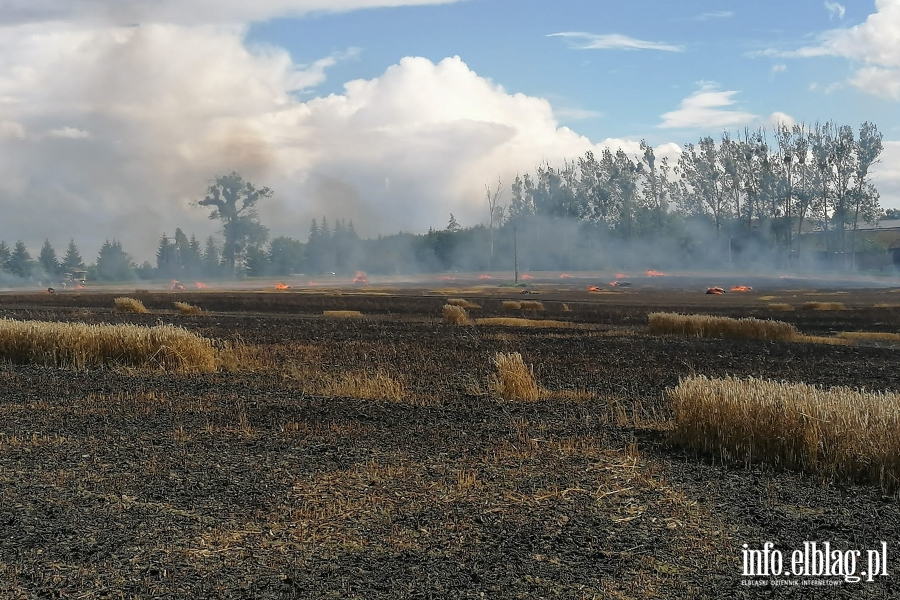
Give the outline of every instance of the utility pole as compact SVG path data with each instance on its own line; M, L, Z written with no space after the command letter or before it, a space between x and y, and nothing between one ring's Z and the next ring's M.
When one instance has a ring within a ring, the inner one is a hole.
M518 267L517 244L517 228L514 224L513 228L514 232L514 260L515 280L515 284L518 285L519 276Z

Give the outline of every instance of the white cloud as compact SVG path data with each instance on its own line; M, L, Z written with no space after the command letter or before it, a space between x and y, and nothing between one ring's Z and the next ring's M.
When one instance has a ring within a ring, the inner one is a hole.
M900 0L876 0L876 12L870 15L865 22L850 28L833 30L823 34L823 44L806 51L810 52L820 51L825 54L850 58L885 67L900 67L900 46L897 42L900 35Z
M787 66L785 64L781 63L780 64L776 64L771 67L771 72L774 73L772 74L785 72L787 70Z
M565 121L583 120L599 118L603 116L602 112L593 110L574 107L561 106L563 107L553 107L553 114L558 120Z
M858 88L866 91L871 94L890 100L900 100L900 77L897 70L874 67L866 67L857 71L854 77L850 78L850 83Z
M879 162L874 165L871 170L872 177L881 195L881 205L885 208L900 208L900 141L884 141L884 150Z
M89 132L79 129L71 127L63 127L50 130L47 135L52 138L71 139L90 139L91 137Z
M726 18L730 18L734 16L734 11L717 11L713 12L705 12L698 15L693 20L705 21L709 20Z
M26 131L23 125L19 123L10 121L0 121L0 139L5 138L9 138L24 139L26 136Z
M772 113L768 118L769 123L776 127L784 125L784 126L791 127L796 124L796 120L791 116L783 112L777 111Z
M797 58L806 58L826 56L842 57L855 61L865 63L848 82L861 90L890 100L900 100L900 0L876 0L876 12L868 16L865 22L855 26L827 31L820 35L818 44L784 52L770 49L754 54L760 56L775 56ZM834 2L832 13L843 17L844 7Z
M836 16L840 19L844 19L843 18L847 9L844 6L837 2L833 2L825 0L824 5L826 9L830 14L832 18Z
M111 28L57 23L0 28L0 228L0 239L22 239L36 247L48 236L58 247L73 236L90 259L105 237L119 236L138 259L150 258L159 235L176 227L204 236L216 231L205 210L189 206L201 197L210 178L233 169L275 190L277 196L260 206L261 216L275 234L304 238L312 217L351 218L362 234L425 230L431 225L443 227L451 210L463 224L484 221L483 184L501 176L507 185L516 172L532 169L546 159L554 164L603 147L559 124L552 105L545 99L512 93L473 72L459 57L435 63L423 58L405 58L375 79L346 82L343 93L301 101L293 92L306 90L325 76L328 65L344 56L327 57L302 68L281 48L246 46L242 27L162 25Z
M351 48L346 51L338 53L315 61L310 65L302 65L297 68L291 78L288 88L293 91L316 86L325 81L326 77L326 69L336 65L339 61L351 59L357 57L360 53L359 48Z
M705 81L699 90L683 100L679 109L666 113L662 115L663 122L658 126L662 128L681 128L685 129L700 128L707 130L714 128L718 129L747 124L757 118L753 113L727 108L735 104L733 97L738 91L721 91L715 85Z
M255 0L251 2L244 0L133 0L6 0L0 4L0 22L7 24L62 21L114 25L125 25L139 23L175 23L182 24L243 23L251 21L260 21L282 16L298 16L314 12L342 12L368 8L447 4L462 0Z
M583 32L562 32L547 35L550 37L561 37L567 39L576 47L580 49L621 50L651 50L673 52L681 52L685 50L684 46L660 42L645 41L620 34L605 34L601 35Z

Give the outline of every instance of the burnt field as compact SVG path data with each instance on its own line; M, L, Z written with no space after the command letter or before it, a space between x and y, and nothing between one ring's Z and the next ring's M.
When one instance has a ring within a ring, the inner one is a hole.
M544 598L895 597L900 590L900 514L895 493L759 464L734 464L686 451L670 443L671 413L666 391L690 375L753 377L817 385L900 391L900 343L860 339L853 345L654 336L647 329L647 314L658 310L784 320L810 336L832 338L843 332L900 332L900 292L881 290L776 289L712 296L695 291L644 289L593 292L548 285L528 295L504 288L317 290L0 294L0 318L93 323L175 324L235 348L234 359L213 374L188 374L129 368L77 370L20 364L0 364L0 598ZM890 576L827 588L742 586L742 543L757 549L770 540L788 556L806 541L830 541L835 548L873 549L888 541ZM537 401L504 400L491 391L497 352L519 352L543 390ZM469 316L546 319L564 323L551 327L443 324L440 311L449 297L469 300ZM112 300L124 294L142 300L148 314L116 314ZM543 310L504 307L503 301L540 301ZM200 315L179 315L175 300L203 308ZM322 311L359 311L363 316L324 317Z

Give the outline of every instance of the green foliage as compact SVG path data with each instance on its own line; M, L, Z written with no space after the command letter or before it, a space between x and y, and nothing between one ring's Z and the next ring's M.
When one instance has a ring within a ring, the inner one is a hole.
M246 252L245 265L247 275L256 277L269 275L269 258L264 248L257 245L253 245L248 248Z
M33 264L31 256L27 249L26 245L21 241L17 241L15 245L9 260L9 271L13 274L24 279L30 277L33 268Z
M64 257L60 266L62 271L70 273L77 270L84 270L85 266L83 260L79 251L73 240L70 239L65 256Z
M135 274L139 280L153 280L156 276L157 270L150 261L145 261L135 269Z
M175 278L179 276L179 266L177 262L177 253L175 243L168 237L166 233L163 233L158 244L156 255L156 264L157 276L163 278Z
M200 242L193 233L185 248L180 251L182 267L185 274L189 276L200 276L203 272L203 260ZM176 238L178 235L181 229L176 229Z
M268 252L269 266L271 274L281 276L288 276L294 273L298 273L302 270L305 257L305 243L290 237L281 236L273 239L270 244Z
M198 205L213 208L208 218L221 221L223 226L224 244L221 252L226 266L234 276L243 268L248 248L254 246L259 247L268 239L268 229L259 222L256 206L260 199L271 197L274 193L267 187L259 188L234 171L229 174L217 177L208 188L206 197L198 202Z
M216 278L221 276L222 272L220 253L219 246L216 240L213 236L209 236L206 241L204 251L202 257L204 276L209 277Z
M0 272L5 271L9 272L10 268L11 251L9 247L5 241L0 240Z
M114 239L112 241L106 240L102 246L99 252L95 267L97 278L103 281L129 281L135 279L135 274L129 257L118 240Z
M359 268L361 247L360 241L352 222L348 223L339 219L335 221L334 230L329 230L327 218L323 217L320 226L314 218L310 227L308 241L305 248L305 271L313 274L332 273L350 274Z
M46 239L39 254L38 261L38 265L46 275L51 276L57 275L59 271L59 265L55 251L49 241L49 239Z

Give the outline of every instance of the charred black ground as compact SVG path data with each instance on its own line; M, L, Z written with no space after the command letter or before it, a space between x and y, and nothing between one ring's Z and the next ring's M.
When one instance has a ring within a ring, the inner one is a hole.
M750 590L741 586L741 544L797 548L806 540L829 540L839 548L869 548L887 539L900 569L900 517L896 500L871 487L838 487L811 476L719 463L685 453L668 445L665 389L691 373L763 377L804 383L898 390L898 348L886 343L856 346L655 337L646 333L647 312L660 310L781 319L795 324L806 334L829 335L842 331L900 331L900 294L889 289L853 290L779 287L713 297L698 291L653 290L637 284L627 292L597 293L535 285L527 297L517 288L308 291L131 293L152 310L150 315L115 315L111 300L122 293L0 294L0 317L93 322L176 323L207 336L255 347L255 360L234 372L188 375L109 370L83 372L10 365L0 367L0 591L2 597L333 598L539 598L753 597L769 593L790 597L892 597L900 590L894 576L869 584L845 584L835 589ZM384 369L406 382L410 399L400 403L309 395L303 382L313 368L323 372ZM588 390L595 399L500 403L483 391L498 352L521 352L543 386L555 391ZM572 330L443 325L439 313L447 297L465 297L482 306L472 316L510 316L500 302L527 298L544 302L544 317L584 325ZM180 316L171 305L177 299L208 310L203 316ZM843 302L847 310L818 311L801 307L811 301ZM325 319L322 310L360 310L363 319ZM791 303L793 312L772 312L769 303Z

